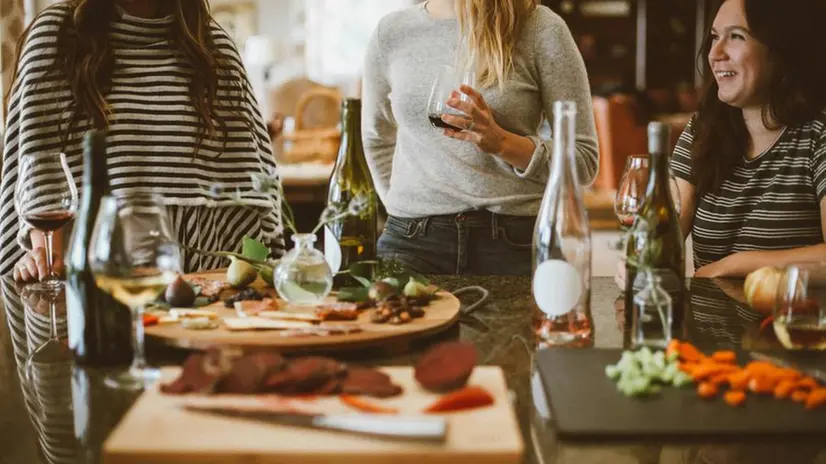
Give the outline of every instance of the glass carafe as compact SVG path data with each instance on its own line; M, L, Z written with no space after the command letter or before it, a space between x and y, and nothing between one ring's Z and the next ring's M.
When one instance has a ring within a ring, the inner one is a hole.
M322 252L312 247L317 237L313 234L293 234L292 239L295 243L294 248L284 255L275 269L274 276L274 283L280 297L290 303L301 305L312 305L320 302L331 292L333 281L333 276L330 268Z

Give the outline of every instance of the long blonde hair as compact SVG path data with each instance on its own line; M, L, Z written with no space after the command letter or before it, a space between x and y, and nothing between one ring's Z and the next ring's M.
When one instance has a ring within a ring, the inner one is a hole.
M459 63L467 68L475 68L477 85L482 88L496 85L502 88L513 67L513 54L515 46L530 15L537 6L537 0L455 0L460 32L465 42L460 48Z

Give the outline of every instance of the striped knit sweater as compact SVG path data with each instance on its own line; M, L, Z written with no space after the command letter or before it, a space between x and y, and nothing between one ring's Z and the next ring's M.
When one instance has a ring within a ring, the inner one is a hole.
M211 250L237 250L244 235L264 240L278 255L283 249L283 230L277 197L254 191L249 174L257 172L276 173L276 168L267 131L260 115L235 46L225 32L215 23L211 30L214 42L226 59L232 77L222 78L219 84L217 105L228 126L226 145L215 137L206 137L198 147L198 116L190 101L188 84L195 70L180 58L180 52L169 38L173 17L153 19L137 18L119 10L119 18L110 25L110 42L116 54L111 89L105 96L111 111L107 136L107 162L112 189L115 194L128 192L157 193L164 197L172 223L182 246ZM93 126L88 119L75 124L64 141L64 131L72 115L73 99L66 77L54 67L57 51L58 31L71 12L66 4L58 4L47 9L36 19L22 53L9 104L0 189L0 272L8 273L23 253L15 238L27 232L20 222L13 203L19 157L28 154L64 152L78 189L82 176L82 137ZM183 252L183 270L192 271L226 265L221 260ZM241 194L243 206L230 199L212 197L209 190L216 184L222 184L225 191Z
M741 158L716 192L706 194L698 199L691 233L693 242L695 268L699 268L737 252L759 250L782 250L820 244L824 242L820 203L826 195L826 109L813 120L796 127L788 127L771 147L754 159ZM691 154L694 137L693 126L689 124L679 139L670 163L675 175L695 185L698 174L693 168Z

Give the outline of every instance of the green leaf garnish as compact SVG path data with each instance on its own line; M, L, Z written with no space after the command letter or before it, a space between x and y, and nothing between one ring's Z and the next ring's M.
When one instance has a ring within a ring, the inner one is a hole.
M246 236L243 238L242 251L242 255L248 258L255 260L262 261L266 260L269 254L269 249L261 242Z
M339 289L337 297L338 301L347 302L360 303L364 302L369 301L368 287L343 287Z

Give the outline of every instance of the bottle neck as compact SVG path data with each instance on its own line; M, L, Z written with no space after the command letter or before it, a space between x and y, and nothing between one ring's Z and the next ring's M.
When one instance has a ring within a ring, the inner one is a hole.
M551 174L558 176L565 176L569 181L578 182L576 170L574 169L575 151L575 122L576 112L566 110L555 112L554 121L553 142L554 140L553 159L551 170Z
M341 147L339 151L338 158L339 164L348 161L353 162L358 161L349 159L356 156L361 150L361 108L360 101L356 100L346 100L342 105L341 122Z
M313 247L313 244L316 240L316 236L313 234L292 234L292 240L294 241L296 249L308 249Z
M669 186L670 178L668 158L666 154L662 153L652 153L650 156L650 168L649 179L646 192L647 196L651 198L661 198L670 199L671 194Z

